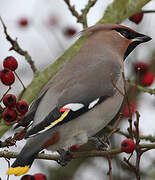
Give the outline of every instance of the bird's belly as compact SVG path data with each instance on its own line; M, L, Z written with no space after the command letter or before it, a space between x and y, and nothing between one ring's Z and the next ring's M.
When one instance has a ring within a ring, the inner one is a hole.
M115 95L109 98L102 103L98 105L92 109L88 112L65 124L63 126L58 126L57 130L60 134L60 142L50 147L50 150L57 150L62 148L67 150L70 147L75 144L80 145L87 143L88 139L88 137L90 137L94 135L106 126L115 116L119 110L123 101L123 95L122 95L117 91Z

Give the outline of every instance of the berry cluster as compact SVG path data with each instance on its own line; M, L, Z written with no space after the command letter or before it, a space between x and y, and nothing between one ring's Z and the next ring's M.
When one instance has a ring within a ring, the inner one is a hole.
M14 123L18 118L19 117L23 116L28 110L28 105L25 101L21 100L17 102L16 97L15 95L11 94L5 94L2 99L3 103L5 106L4 110L3 108L2 116L5 122L10 123ZM4 70L3 68L0 72L0 79L3 84L7 86L10 86L14 83L15 79L15 70L16 70L18 66L18 62L17 61L13 56L9 56L4 59L3 64Z
M25 175L19 180L47 180L46 176L40 173L32 175Z
M16 96L15 96L12 94L6 94L3 98L3 104L5 105L5 109L3 111L2 116L5 121L5 122L9 123L13 123L17 120L17 116L20 116L18 117L25 115L25 114L28 110L28 105L25 101L21 100L17 102L16 101Z
M139 75L140 80L140 84L143 86L151 86L154 81L154 75L149 69L149 64L142 62L138 62L134 64L134 71L136 72L137 76Z

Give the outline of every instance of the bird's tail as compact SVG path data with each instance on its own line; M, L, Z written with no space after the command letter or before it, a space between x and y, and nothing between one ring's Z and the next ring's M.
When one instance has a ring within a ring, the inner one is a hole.
M17 157L15 161L9 169L8 168L7 174L9 175L13 174L17 176L19 176L26 173L30 168L33 162L40 150L39 148L36 148L32 150L31 147L30 147L27 145L26 144L20 153Z

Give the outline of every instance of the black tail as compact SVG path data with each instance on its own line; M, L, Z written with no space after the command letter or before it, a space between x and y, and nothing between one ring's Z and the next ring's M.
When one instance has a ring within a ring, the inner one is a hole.
M37 155L40 151L41 150L40 148L36 146L32 148L30 145L30 144L27 143L24 147L20 153L17 157L15 161L9 169L7 173L9 175L13 174L17 176L19 176L26 173L30 168L33 162Z

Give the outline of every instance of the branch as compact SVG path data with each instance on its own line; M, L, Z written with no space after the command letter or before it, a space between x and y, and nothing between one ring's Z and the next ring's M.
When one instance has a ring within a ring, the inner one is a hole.
M114 23L119 24L126 19L139 12L141 12L141 10L145 4L146 5L148 2L152 1L150 0L120 0L116 0L108 6L104 13L104 14L103 18L98 22L101 23Z
M77 22L78 22L83 24L82 20L82 16L80 15L79 14L76 10L74 4L73 7L70 3L70 0L65 0L63 1L67 4L68 8L73 16L77 18Z
M6 39L9 41L12 46L10 49L10 51L13 50L17 52L19 54L25 57L25 58L30 65L32 70L34 74L38 71L37 70L34 64L34 62L28 52L29 51L24 51L19 45L17 41L17 37L14 41L9 34L8 34L6 25L4 23L1 17L0 16L0 20L2 24L4 30L5 36L6 34Z
M114 150L102 151L96 151L98 150L88 151L83 152L71 153L72 160L73 159L78 159L92 157L97 157L111 155L118 154L122 152L121 149L112 149ZM60 155L55 155L47 154L39 153L37 157L37 159L55 160L56 162L60 157ZM6 151L0 151L0 157L11 158L15 158L17 157L19 153Z
M88 27L87 20L87 14L88 14L90 9L96 4L97 0L89 0L87 5L86 5L84 9L81 10L82 14L83 28L87 28Z
M95 150L82 152L77 152L71 153L72 159L78 159L92 157L101 157L111 155L116 155L122 153L121 149L113 149L111 150L103 151L99 151ZM60 155L55 155L39 153L37 157L37 159L56 160L54 161L57 161L60 157ZM0 157L11 158L15 158L17 157L19 153L14 152L10 152L5 150L4 151L0 151ZM146 149L147 148L148 150L155 149L155 143L153 144L140 144L138 148L142 149Z

